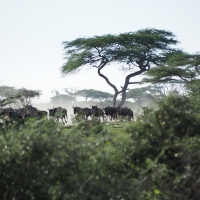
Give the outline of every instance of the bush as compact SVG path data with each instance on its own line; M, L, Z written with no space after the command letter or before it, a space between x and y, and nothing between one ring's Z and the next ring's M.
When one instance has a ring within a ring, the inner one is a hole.
M199 190L200 186L199 179L200 170L199 166L200 158L200 130L199 115L195 112L192 101L186 97L175 96L171 96L168 98L164 99L159 103L157 111L152 111L145 115L138 121L127 129L127 132L131 134L131 137L134 143L134 148L128 152L133 152L129 155L130 157L129 164L134 163L135 167L134 176L140 181L138 185L143 193L143 198L151 199L154 195L158 199L181 199L187 200L191 199L195 200L200 199L200 195Z
M55 167L52 161L54 156L54 152L58 149L57 140L58 135L61 130L53 121L33 121L31 120L24 125L19 127L19 129L14 129L12 125L7 129L6 134L0 134L0 146L1 150L0 159L0 199L50 199L49 190L49 186L53 180L51 174Z
M52 120L46 120L36 121L32 120L27 122L19 127L19 129L15 129L11 126L7 129L6 134L1 134L0 145L2 151L0 155L0 199L57 199L107 199L117 195L117 189L122 179L120 176L124 177L124 174L112 174L112 168L115 168L123 162L123 155L121 149L117 147L121 145L122 139L118 143L113 135L105 135L101 134L103 130L100 123L96 121L91 122L93 126L86 124L81 124L70 129L65 129L62 125L58 125Z
M97 120L80 121L77 125L73 125L70 129L62 125L57 124L52 120L28 121L23 125L19 125L17 129L12 126L8 126L0 136L0 146L2 150L0 154L0 199L8 200L13 199L39 199L54 200L77 199L83 200L124 199L147 200L166 199L195 200L200 199L199 188L200 188L199 179L200 171L199 167L200 159L200 138L199 133L200 127L199 116L193 107L193 102L186 97L170 96L159 103L157 111L151 110L135 122L127 123L123 123L124 128L107 128L106 124L101 123Z

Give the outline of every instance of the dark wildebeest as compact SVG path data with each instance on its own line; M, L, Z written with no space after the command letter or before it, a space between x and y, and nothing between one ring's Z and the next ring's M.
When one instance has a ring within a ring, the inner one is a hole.
M51 109L47 109L49 110L49 117L55 117L57 122L59 122L59 119L60 117L63 123L64 124L68 122L68 119L67 110L63 108L59 107Z
M96 106L92 106L92 108L94 111L94 116L98 118L99 120L101 116L102 117L104 121L105 117L105 115L103 109L100 108Z
M25 117L26 119L30 118L34 118L38 117L37 110L38 109L34 107L29 105L26 105L24 108Z
M30 112L33 113L37 113L37 108L34 107L30 105L26 105L24 108L25 110Z
M25 114L23 108L18 109L8 108L3 108L5 109L1 109L0 115L5 119L13 122L19 122L23 123L24 121L24 116Z
M121 116L121 120L122 120L126 117L128 117L128 121L132 121L133 119L133 111L129 108L126 107L122 108L118 107L118 115Z
M83 108L75 106L74 108L73 106L74 114L79 114L84 116L86 120L87 120L89 116L92 117L93 117L94 111L93 109L85 107L86 108Z
M47 118L48 114L48 112L47 111L39 110L38 109L37 114L39 119L43 118Z
M25 117L26 118L33 118L40 119L46 117L47 119L48 113L47 111L39 110L36 108L32 106L28 105L24 107Z
M102 109L105 111L106 116L110 116L110 117L111 122L114 118L115 120L115 122L118 118L118 108L108 106Z
M94 110L90 108L84 107L86 108L83 108L85 115L86 121L90 115L91 119L92 118L94 114Z
M9 116L9 111L10 111L14 110L11 108L4 108L0 109L0 114L1 118L8 118Z
M83 108L76 106L74 107L73 108L74 114L82 114L83 112Z

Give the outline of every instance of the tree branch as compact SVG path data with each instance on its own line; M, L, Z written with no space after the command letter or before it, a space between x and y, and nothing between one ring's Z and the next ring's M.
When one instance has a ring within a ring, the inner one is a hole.
M141 82L128 82L128 84L141 84Z
M115 85L111 83L107 77L101 73L101 68L102 70L104 66L108 63L108 59L106 58L104 58L99 66L101 65L102 66L98 68L98 75L104 79L107 83L107 84L111 86L115 91L116 92L118 93L118 91Z

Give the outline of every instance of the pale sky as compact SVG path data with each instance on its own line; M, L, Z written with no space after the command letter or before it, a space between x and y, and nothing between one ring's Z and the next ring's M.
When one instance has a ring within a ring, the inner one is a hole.
M41 90L43 94L40 98L38 102L48 102L52 96L51 91L55 89L64 94L63 88L92 89L113 93L112 88L106 84L104 80L98 76L95 68L83 71L78 74L65 77L61 77L60 67L65 63L62 41L70 41L80 37L91 37L95 35L116 34L127 32L133 32L140 29L149 28L164 29L173 32L180 42L179 47L190 53L194 53L200 50L200 0L100 0L0 0L0 85L12 86L18 88L24 87L30 89ZM118 87L122 85L124 81L124 73L110 68L104 72Z

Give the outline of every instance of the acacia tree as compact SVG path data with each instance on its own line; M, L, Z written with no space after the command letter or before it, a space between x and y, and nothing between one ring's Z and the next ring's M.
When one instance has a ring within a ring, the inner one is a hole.
M52 89L53 97L51 97L51 101L52 103L63 104L68 103L72 103L76 101L76 98L70 94L69 93L67 94L60 94L60 92L54 89L53 91ZM66 92L66 89L65 90Z
M146 71L153 67L158 66L162 64L166 61L167 55L175 50L172 46L178 43L173 33L165 30L151 29L143 29L135 32L124 33L117 35L110 35L96 36L89 38L79 38L72 41L67 41L63 42L64 47L66 56L65 58L67 61L62 67L61 73L64 75L70 74L76 72L85 66L89 65L97 68L98 75L104 79L110 87L112 87L114 91L113 102L113 106L116 107L116 100L118 95L121 94L122 96L121 100L118 106L122 106L126 99L126 95L127 89L130 84L135 84L139 82L131 79L139 75L141 75ZM130 72L125 78L124 85L118 90L115 84L112 83L107 76L102 73L102 69L107 66L111 65L111 64L115 65L120 64L124 64L123 69Z
M16 98L17 96L18 98L17 91L14 87L6 86L0 86L0 108L12 103L13 103Z
M68 103L72 103L76 101L77 100L73 97L65 94L61 94L57 95L53 97L51 97L51 102L54 103L62 103L60 104Z
M140 109L142 104L144 101L155 100L159 99L164 96L156 87L153 86L155 85L152 85L148 86L139 88L131 89L127 92L127 99L131 99L135 100L135 103L136 101L138 105L138 109Z
M85 90L80 90L76 91L75 96L80 96L85 98L86 99L86 103L89 98L93 100L97 100L101 101L105 99L108 99L113 97L113 95L109 93L96 90L90 89L83 89Z
M41 91L37 90L30 90L23 88L19 89L13 88L15 87L5 86L0 86L0 107L4 107L4 106L13 104L18 107L24 107L26 105L31 105L31 99L35 97L39 97L41 95Z
M168 83L155 83L151 85L153 87L159 92L162 97L163 95L163 97L175 92L179 92L180 91L182 87L181 83L177 83L176 81L171 81Z
M18 90L18 96L19 94L18 100L19 104L23 105L21 106L31 105L31 102L32 98L38 97L38 99L41 94L41 91L39 90L32 90L24 88Z

